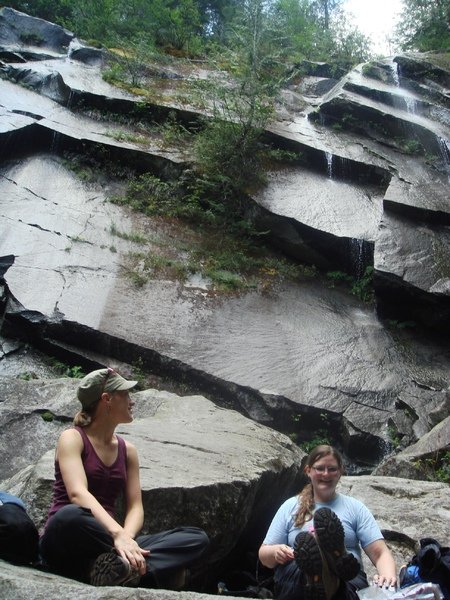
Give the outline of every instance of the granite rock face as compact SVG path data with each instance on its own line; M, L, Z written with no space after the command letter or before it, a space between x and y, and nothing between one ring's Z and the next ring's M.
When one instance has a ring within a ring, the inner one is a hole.
M165 180L178 179L191 164L189 153L163 144L150 135L142 141L133 125L120 125L112 120L94 118L92 111L103 109L131 117L136 113L163 124L171 113L187 127L204 115L194 106L179 104L171 86L187 77L206 78L206 71L196 67L187 75L175 67L149 70L149 85L164 86L164 101L142 105L142 98L114 87L102 79L103 54L83 46L73 35L48 23L48 46L58 33L61 53L53 57L24 54L36 50L25 36L19 49L25 62L6 61L2 67L0 119L0 199L2 214L0 256L4 257L5 301L4 334L22 338L88 369L116 360L130 363L140 359L148 369L187 382L222 406L232 407L259 422L287 431L300 441L322 435L338 443L365 470L376 465L393 446L391 431L407 446L436 425L427 415L438 410L450 381L449 348L412 329L398 331L404 323L420 323L440 332L448 326L448 184L445 155L448 126L444 91L445 73L432 73L433 84L411 67L398 74L399 57L355 69L329 88L337 74L326 65L303 65L303 72L322 81L310 98L307 84L290 82L290 100L266 133L275 146L301 152L301 162L270 174L267 187L248 201L249 213L275 244L296 259L313 263L325 270L347 270L359 277L373 264L379 318L371 306L322 281L304 279L242 294L219 297L196 276L186 282L155 276L146 282L138 255L156 250L154 241L174 248L174 258L182 260L185 252L176 250L177 231L107 201L121 188L115 179L84 182L63 156L79 157L100 155L120 168L155 174ZM12 52L21 28L43 24L10 9L2 9L0 43L5 52ZM431 162L430 155L410 153L422 142L413 133L420 130L445 153ZM384 135L378 124L411 124L410 136ZM371 119L358 120L359 110L370 111ZM346 105L345 114L334 108Z

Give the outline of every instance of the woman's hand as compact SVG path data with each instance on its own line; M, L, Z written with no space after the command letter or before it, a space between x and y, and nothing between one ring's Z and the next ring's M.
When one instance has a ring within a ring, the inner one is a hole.
M120 531L114 538L114 546L118 554L129 562L132 568L138 571L141 576L145 574L147 570L147 564L145 558L150 555L150 551L148 550L141 549L135 540L124 531Z
M395 576L386 576L382 574L376 574L373 578L373 582L375 586L388 588L391 587L395 587L397 582L397 577Z
M274 559L277 564L284 564L294 559L294 554L293 550L290 546L282 544L274 545Z
M397 584L396 566L395 561L391 553L384 540L377 540L364 548L364 550L376 568L377 572L373 579L373 583L379 587L395 587Z
M260 547L258 555L260 560L263 565L269 568L274 568L278 565L282 565L294 559L294 554L291 547L285 544L264 544Z

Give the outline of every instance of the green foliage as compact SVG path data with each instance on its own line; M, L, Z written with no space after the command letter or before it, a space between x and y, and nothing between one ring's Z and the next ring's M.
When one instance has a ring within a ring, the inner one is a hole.
M37 46L41 45L44 41L44 39L40 34L31 32L21 32L19 36L21 41L25 44L33 45Z
M51 366L63 376L67 377L80 379L84 377L85 373L83 371L81 366L70 366L56 359L51 359L50 362Z
M389 439L392 444L396 449L400 447L401 445L402 437L393 423L389 424L387 430Z
M351 293L357 297L364 302L373 302L374 298L373 281L374 268L372 266L368 266L365 270L364 274L362 278L355 281L351 289Z
M73 4L71 0L8 0L7 6L15 9L30 15L42 18L58 24L64 25L71 14Z
M399 145L402 151L407 154L412 155L416 155L422 152L423 148L419 141L415 139L408 139L406 140L400 140Z
M350 285L350 292L364 302L373 302L374 298L373 281L373 276L374 270L372 266L367 266L363 275L361 278L357 278L353 277L347 273L340 271L331 271L326 273L326 274L332 288L339 284Z
M403 10L400 17L396 32L397 38L400 43L402 50L414 50L423 52L428 51L435 51L446 52L450 51L450 37L449 33L450 13L450 0L403 0Z
M445 483L450 483L450 450L444 451L437 451L431 455L420 459L414 462L414 465L426 479L433 481L439 481Z
M353 278L353 277L346 273L341 271L331 271L326 273L327 278L329 278L332 282L336 283L337 282L352 283L354 279Z
M316 446L321 445L330 445L330 440L328 434L326 430L320 429L314 437L310 440L305 441L298 444L301 449L306 453L309 454Z
M110 233L113 235L125 240L134 242L140 244L147 244L147 238L141 234L136 232L129 233L123 232L117 229L116 225L113 222L110 227Z
M30 371L24 371L26 372L19 373L17 376L17 378L22 380L27 381L34 379L37 379L37 375L34 372Z
M46 411L42 413L41 414L41 418L46 422L51 422L54 420L55 416L51 411Z

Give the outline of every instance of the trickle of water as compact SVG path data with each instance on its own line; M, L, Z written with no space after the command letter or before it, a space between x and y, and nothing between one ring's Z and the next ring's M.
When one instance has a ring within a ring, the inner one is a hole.
M325 155L327 163L327 174L329 178L332 178L333 172L332 173L333 154L330 152L325 152Z
M352 238L350 241L350 256L352 264L353 271L359 280L364 274L365 267L364 254L364 239Z
M59 145L60 135L57 131L54 131L52 136L52 140L51 147L50 149L52 153L56 153L58 150Z
M406 106L407 112L411 114L416 114L417 112L417 103L415 99L411 97L405 96L404 98Z
M398 64L394 62L391 66L392 74L394 81L395 85L398 87L400 86L399 73L399 68Z
M446 140L438 136L437 135L437 140L441 154L448 177L450 182L450 144L449 140Z
M70 88L69 96L66 107L69 109L71 109L73 101L74 95L74 91L71 89Z

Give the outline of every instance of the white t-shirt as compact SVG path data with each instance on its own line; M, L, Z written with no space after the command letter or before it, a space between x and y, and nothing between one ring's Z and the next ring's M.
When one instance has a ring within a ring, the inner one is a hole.
M314 513L318 508L328 507L338 516L343 526L345 534L345 546L348 552L352 552L361 563L361 549L373 542L383 538L381 531L372 514L362 502L352 497L341 494L337 494L333 500L327 503L315 502ZM265 544L286 544L293 547L295 539L300 531L310 531L313 527L313 521L309 520L300 528L294 526L295 515L298 509L298 495L285 501L280 507L274 517L263 542Z

